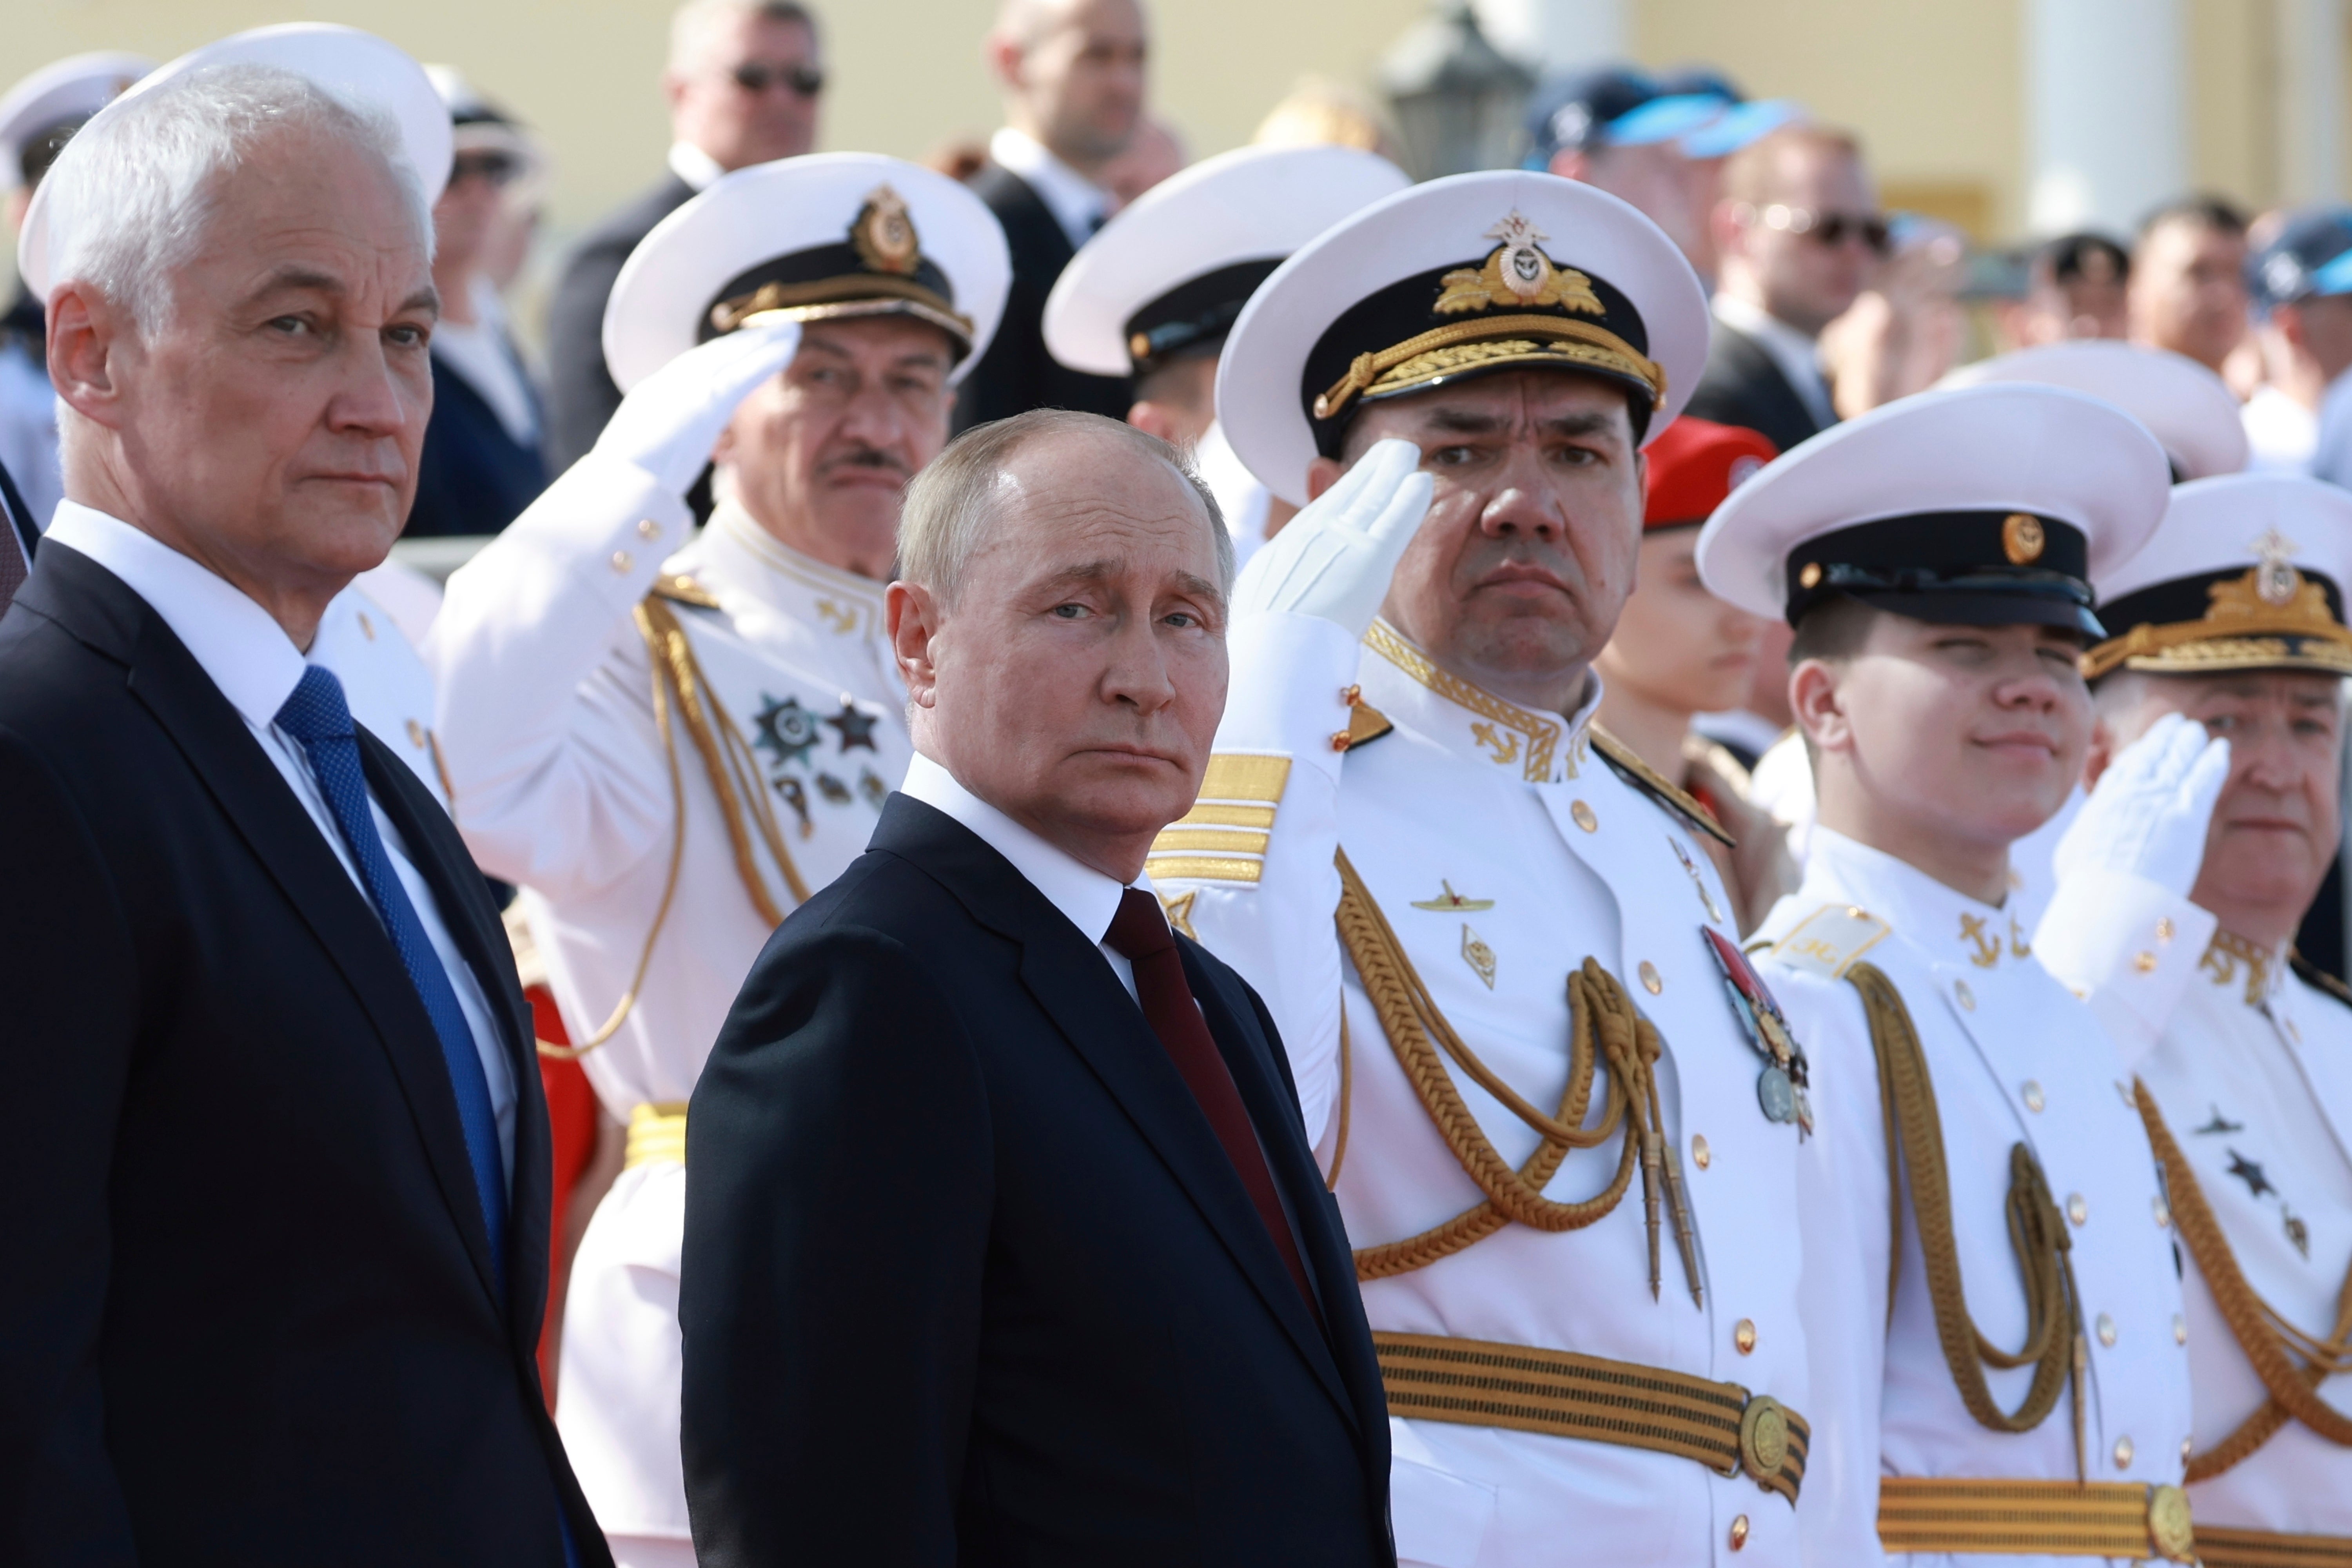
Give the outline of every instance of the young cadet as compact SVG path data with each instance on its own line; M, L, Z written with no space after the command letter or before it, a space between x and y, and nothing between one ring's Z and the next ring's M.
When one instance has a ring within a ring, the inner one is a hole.
M871 154L824 154L763 163L724 176L663 221L631 255L606 306L605 357L627 395L593 450L454 578L429 641L440 684L441 738L462 833L486 870L518 883L556 996L604 1111L629 1125L627 1163L583 1235L572 1276L559 1374L560 1426L588 1497L624 1568L693 1563L678 1443L681 1342L675 1311L683 1216L686 1104L734 995L775 924L859 856L912 753L881 615L903 484L944 447L956 380L990 337L1008 287L1005 243L993 216L964 187L913 164ZM692 539L686 493L715 455L719 505Z
M2092 1013L2039 965L2010 905L2008 848L2057 809L2079 775L2092 714L2075 657L2097 630L2089 583L2144 542L2163 513L2168 477L2161 447L2112 405L2042 385L1999 385L1907 397L1803 445L1737 492L1703 531L1697 560L1714 592L1794 626L1790 702L1814 752L1821 809L1803 884L1759 929L1757 963L1811 1066L1818 1127L1801 1184L1805 1331L1813 1346L1816 1446L1807 1557L1838 1564L1994 1554L2029 1563L2074 1556L2188 1561L2190 1548L2180 1450L2189 1430L2189 1367L2175 1331L2181 1304L2155 1160L2127 1095L2122 1058Z
M1779 826L1745 801L1748 773L1728 751L1691 729L1696 714L1735 708L1750 689L1768 622L1709 594L1698 579L1693 558L1699 527L1734 488L1778 456L1770 442L1756 432L1685 416L1667 427L1648 447L1643 527L1636 583L1609 642L1594 664L1604 683L1598 721L1652 767L1692 795L1738 843L1735 849L1710 838L1709 852L1732 895L1741 931L1751 930L1798 879Z
M2185 1338L2194 1385L2194 1449L2187 1466L2200 1556L2209 1568L2352 1563L2352 1494L2345 1487L2352 1426L2352 995L2302 963L2290 945L2338 844L2344 681L2352 669L2342 586L2352 580L2352 495L2304 476L2248 474L2181 485L2155 539L2099 583L2106 638L2085 654L2095 718L2088 769L2097 787L2059 855L2059 892L2034 941L2044 964L2089 996L2129 1053L2138 1109L2163 1163L2175 1231L2187 1258Z
M1601 687L1591 668L1623 606L1642 535L1642 442L1672 421L1704 361L1707 316L1696 279L1667 237L1616 197L1549 174L1491 172L1421 184L1345 221L1293 256L1255 293L1225 349L1217 398L1237 451L1278 498L1323 503L1262 548L1235 592L1228 704L1199 805L1157 840L1147 868L1174 916L1245 974L1269 1003L1349 1236L1392 1415L1392 1510L1401 1561L1466 1568L1580 1559L1701 1564L1796 1563L1809 1411L1793 1215L1800 1130L1792 1105L1759 1108L1758 1050L1725 994L1721 953L1738 957L1732 905L1704 848L1716 830L1702 808L1591 725Z
M1061 364L1093 375L1129 377L1133 392L1127 422L1192 452L1202 476L1216 495L1242 563L1289 514L1242 465L1215 422L1214 384L1225 340L1251 294L1286 257L1332 225L1410 184L1403 172L1374 153L1341 146L1282 148L1252 146L1211 158L1164 180L1111 217L1062 271L1045 302L1042 327L1047 350Z

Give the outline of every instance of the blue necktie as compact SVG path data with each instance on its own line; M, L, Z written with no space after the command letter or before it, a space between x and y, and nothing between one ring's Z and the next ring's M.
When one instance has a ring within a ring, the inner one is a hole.
M504 1306L506 1254L507 1191L493 1106L478 1047L451 982L396 873L370 811L355 730L340 682L329 669L312 664L276 716L276 723L301 743L369 896L432 1022L451 1081L486 1226L501 1300Z

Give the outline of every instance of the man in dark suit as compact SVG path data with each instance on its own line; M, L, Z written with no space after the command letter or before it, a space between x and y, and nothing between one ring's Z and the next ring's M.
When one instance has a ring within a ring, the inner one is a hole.
M996 337L961 387L955 421L958 430L1038 407L1060 407L1123 418L1132 399L1127 378L1080 374L1055 362L1043 341L1044 303L1061 272L1108 214L1109 195L1101 183L1106 167L1133 142L1142 122L1148 28L1138 0L1014 0L1003 9L987 44L988 60L1004 92L1008 123L991 138L988 160L970 182L1003 226L1013 259L1013 284Z
M28 575L40 534L26 504L5 467L0 465L0 616L5 616L16 594Z
M1722 260L1707 363L1686 412L1711 421L1755 430L1784 452L1838 420L1832 390L1817 355L1822 331L1853 303L1891 248L1889 229L1857 142L1843 133L1801 123L1776 131L1731 155L1724 167L1723 199L1713 215L1713 232Z
M529 1021L496 912L449 820L394 753L353 724L335 676L304 658L328 602L399 534L430 403L428 227L416 146L394 163L383 128L299 77L250 64L233 39L196 57L211 64L95 116L58 161L49 237L27 279L47 306L68 488L32 574L0 627L0 815L8 877L0 904L0 1068L26 1115L0 1144L0 1559L14 1564L602 1564L609 1562L543 1404L534 1354L546 1283L551 1155ZM134 168L170 184L168 221L201 231L168 278L104 282L155 219L104 205ZM386 70L378 40L349 35L361 64L323 62L331 81ZM404 107L431 90L414 65L383 90Z
M1027 414L953 445L909 489L888 616L920 752L861 860L785 922L751 973L694 1094L688 1127L683 1453L698 1553L707 1568L787 1563L1388 1564L1386 1411L1346 1237L1307 1142L1280 1039L1255 993L1171 924L1139 876L1150 843L1198 795L1223 705L1231 545L1205 493L1157 438L1089 415Z
M549 309L547 347L550 379L546 446L550 472L560 473L589 450L622 399L604 361L601 333L607 301L625 258L660 221L725 172L808 153L814 143L824 75L814 14L798 0L685 0L673 18L670 58L662 80L674 130L667 173L657 184L590 230L568 258Z

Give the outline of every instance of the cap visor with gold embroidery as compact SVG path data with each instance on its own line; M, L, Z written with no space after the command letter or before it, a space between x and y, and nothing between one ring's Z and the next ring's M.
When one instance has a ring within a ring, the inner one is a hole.
M781 160L727 174L657 225L625 261L607 304L602 334L608 367L624 392L688 349L771 312L806 321L898 315L927 322L948 335L954 358L951 383L978 360L994 332L1010 283L1010 260L1002 227L980 199L961 184L920 165L873 153L830 153Z
M2157 527L2168 498L2168 472L2163 450L2141 425L2110 403L2044 384L2016 383L1913 395L1837 426L1796 447L1735 489L1701 531L1695 560L1708 591L1752 613L1798 623L1813 606L1842 595L1916 619L1963 625L2044 624L2101 637L2091 584L2141 547Z
M1663 430L1691 395L1706 357L1708 321L1704 291L1678 248L1645 216L1597 188L1541 173L1493 172L1454 176L1414 186L1354 214L1297 251L1256 290L1227 341L1216 390L1219 416L1237 455L1275 495L1303 504L1308 465L1318 456L1336 456L1363 406L1496 372L1548 369L1599 378L1624 388L1648 437Z
M1942 389L2013 381L2052 385L2102 398L2141 421L2165 447L2177 482L2242 471L2251 452L2238 400L2220 376L2196 361L2166 350L2106 340L2085 340L2048 344L1999 355L1955 370L1938 384Z
M1046 348L1060 363L1095 375L1139 375L1175 356L1213 352L1221 345L1253 290L1287 256L1349 215L1408 187L1409 178L1388 160L1355 147L1249 147L1204 160L1160 183L1111 218L1077 253L1055 283L1045 306L1043 327Z
M453 143L449 112L420 64L395 46L370 33L344 26L318 23L289 23L254 28L206 45L176 58L138 80L92 116L90 122L118 112L146 92L194 70L230 65L263 66L287 70L344 101L363 103L389 115L398 131L404 153L420 180L427 202L437 199L450 173ZM50 259L58 246L49 231L47 179L37 189L18 238L18 266L28 294L43 301L51 284Z
M2095 679L2119 668L2183 675L2270 669L2303 670L2352 677L2352 632L2346 629L2343 584L2352 580L2352 493L2305 476L2266 473L2221 476L2176 487L2163 521L2144 547L2101 580L2101 617L2112 636L2084 655L2084 673Z

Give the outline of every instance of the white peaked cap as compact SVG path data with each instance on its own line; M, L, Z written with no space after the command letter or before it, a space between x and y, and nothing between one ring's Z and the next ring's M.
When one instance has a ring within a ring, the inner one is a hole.
M950 379L958 381L985 351L1001 317L1011 278L1009 249L996 216L966 186L921 165L877 154L844 153L787 158L729 173L667 216L630 253L608 300L602 331L605 358L617 384L625 391L678 355L720 331L712 313L747 277L767 271L776 289L774 308L804 320L893 313L911 315L940 326L963 352Z
M1093 374L1125 377L1140 357L1130 350L1130 321L1188 283L1257 261L1270 268L1332 225L1410 184L1409 177L1389 161L1365 150L1337 146L1287 148L1250 146L1204 160L1163 181L1109 219L1062 271L1045 305L1043 326L1047 349L1063 365ZM1235 317L1228 315L1211 335L1221 337ZM1258 279L1251 279L1232 302L1236 307Z
M2077 340L2039 346L1990 358L1952 371L1939 384L1942 389L2005 382L2037 383L2087 394L2116 405L2147 426L2164 447L2179 479L2191 480L2242 471L2251 454L2238 401L2220 376L2198 362L2170 351L2109 340Z

